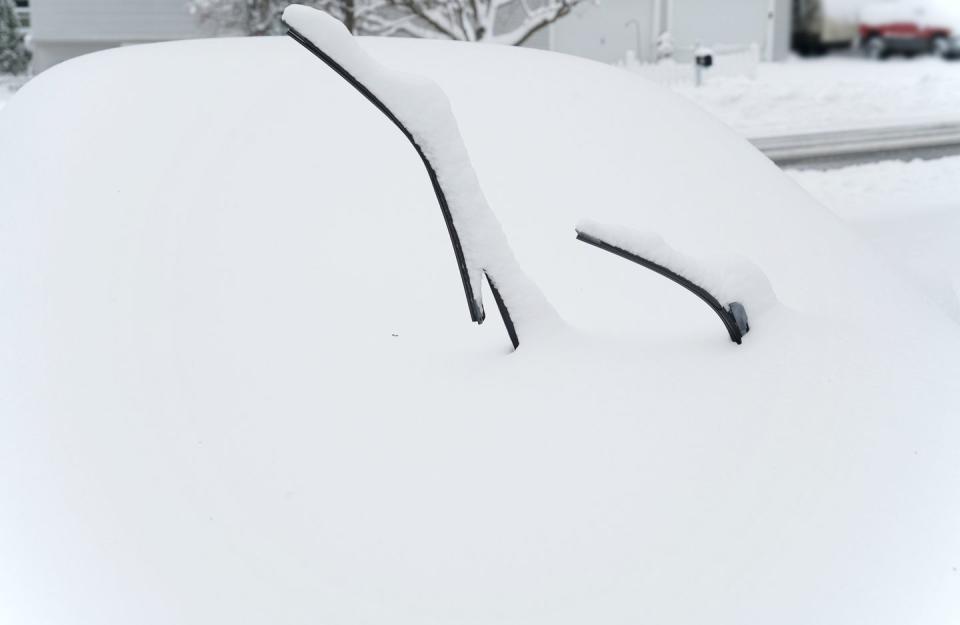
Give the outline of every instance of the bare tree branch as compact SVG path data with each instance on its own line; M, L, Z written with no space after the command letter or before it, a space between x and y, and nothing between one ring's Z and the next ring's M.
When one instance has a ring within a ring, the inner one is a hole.
M350 31L357 34L435 38L520 45L547 26L569 14L573 8L588 0L299 0L304 4L326 11L343 22ZM283 33L279 17L290 0L190 0L189 9L200 21L209 25L217 32L228 34L266 35Z

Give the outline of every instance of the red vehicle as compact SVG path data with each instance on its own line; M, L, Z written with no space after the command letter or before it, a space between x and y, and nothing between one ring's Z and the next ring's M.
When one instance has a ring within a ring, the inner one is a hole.
M934 53L945 58L956 56L960 51L960 8L949 2L903 1L871 4L864 7L860 13L859 36L860 46L869 57L881 59L898 52L910 56L919 53Z

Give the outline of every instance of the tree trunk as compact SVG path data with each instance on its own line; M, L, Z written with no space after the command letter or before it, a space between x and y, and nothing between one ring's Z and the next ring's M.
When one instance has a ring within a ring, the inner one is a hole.
M356 35L356 19L355 4L356 0L342 0L343 12L343 22L349 32Z

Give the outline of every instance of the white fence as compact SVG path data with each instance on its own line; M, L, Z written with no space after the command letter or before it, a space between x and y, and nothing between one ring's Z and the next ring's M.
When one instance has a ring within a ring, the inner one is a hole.
M641 63L629 52L626 59L617 65L660 84L671 85L696 84L695 47L677 49L672 58L666 58L654 63ZM755 78L760 59L760 49L757 44L734 46L715 46L711 48L713 62L711 67L702 69L702 79L705 83L716 77L736 77Z

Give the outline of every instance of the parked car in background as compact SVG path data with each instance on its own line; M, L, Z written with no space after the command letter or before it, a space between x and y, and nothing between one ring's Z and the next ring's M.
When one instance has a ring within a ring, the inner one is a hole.
M956 56L960 48L956 34L960 31L960 4L953 0L796 0L793 5L793 24L792 47L801 55L823 54L833 49L859 48L875 58L884 58L895 53L915 54L934 53L944 57Z
M860 12L859 35L860 48L870 57L881 59L897 53L908 55L931 53L947 58L957 56L960 51L960 6L943 1L914 1L878 2L864 6Z

